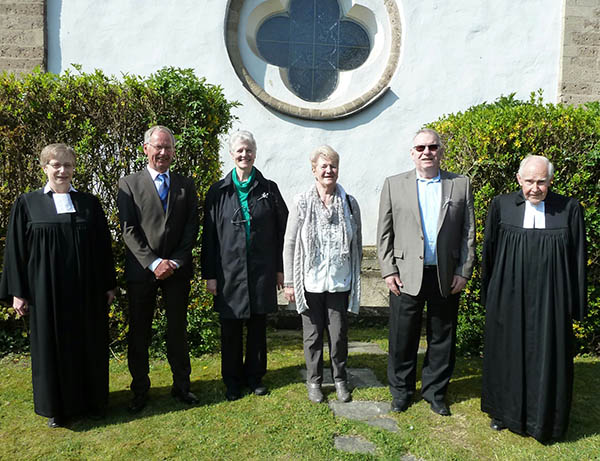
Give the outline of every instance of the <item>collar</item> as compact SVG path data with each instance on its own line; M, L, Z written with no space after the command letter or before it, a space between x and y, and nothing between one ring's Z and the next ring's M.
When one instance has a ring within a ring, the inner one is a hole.
M438 173L435 177L427 179L428 178L423 178L415 169L416 173L416 177L417 181L422 182L429 183L440 182L441 180L441 174L439 170Z
M253 167L254 175L254 180L252 183L251 188L253 189L257 184L261 184L265 187L269 186L268 185L267 181L259 170L255 167ZM233 179L233 175L231 171L221 180L220 188L234 187Z
M231 174L233 183L235 184L237 188L241 188L243 189L249 187L254 179L256 175L256 171L254 167L253 167L251 172L246 181L240 182L238 177L237 176L235 168L232 170Z
M153 180L156 180L157 176L162 173L155 170L148 165L147 164L147 169L151 176ZM170 180L170 171L168 170L163 174L166 174L168 179Z
M515 204L518 205L523 205L526 200L523 194L522 190L520 190L516 192L515 197ZM552 205L556 198L556 194L549 190L544 201L546 207L548 204Z
M45 186L43 190L43 193L46 194L52 191L53 192L51 188L50 189L49 181ZM69 191L67 192L77 192L77 190L71 185L69 187Z

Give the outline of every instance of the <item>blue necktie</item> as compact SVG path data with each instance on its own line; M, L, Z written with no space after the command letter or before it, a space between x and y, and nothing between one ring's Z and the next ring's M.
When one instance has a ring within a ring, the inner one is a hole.
M168 178L166 174L160 174L158 177L161 182L161 184L158 190L160 199L162 203L164 211L166 212L167 206L167 200L169 188L168 182Z

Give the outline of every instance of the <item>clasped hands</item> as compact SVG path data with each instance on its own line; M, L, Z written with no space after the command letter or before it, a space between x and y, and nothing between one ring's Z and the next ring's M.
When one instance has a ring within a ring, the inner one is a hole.
M157 266L154 270L154 274L157 280L164 280L168 278L173 275L174 271L177 269L177 265L173 261L169 260L163 259Z

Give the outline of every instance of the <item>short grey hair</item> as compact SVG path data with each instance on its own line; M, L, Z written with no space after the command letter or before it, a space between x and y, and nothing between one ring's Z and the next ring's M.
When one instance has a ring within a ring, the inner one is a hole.
M55 159L60 162L64 162L67 158L75 164L76 160L76 155L74 149L66 144L62 143L54 143L44 147L41 152L39 157L40 165L44 168L51 160Z
M323 158L332 162L339 166L339 155L331 146L327 145L323 145L316 148L310 155L310 160L312 167L315 167L317 163L319 158Z
M229 152L233 152L234 145L240 141L245 142L251 145L256 154L257 147L255 139L253 135L250 131L245 130L241 130L232 134L229 139Z
M440 134L435 130L430 128L422 128L416 132L413 138L413 142L415 138L421 134L428 134L432 135L436 138L436 142L439 146L441 150L444 148Z
M154 125L147 130L144 135L144 144L148 144L153 133L158 130L159 131L163 131L169 134L169 135L174 148L175 147L176 141L173 133L168 127L160 125Z
M549 159L544 156L538 155L529 154L523 158L520 164L518 171L519 176L522 176L522 172L526 165L530 160L535 159L542 159L546 163L548 176L548 180L552 180L554 173L554 166Z

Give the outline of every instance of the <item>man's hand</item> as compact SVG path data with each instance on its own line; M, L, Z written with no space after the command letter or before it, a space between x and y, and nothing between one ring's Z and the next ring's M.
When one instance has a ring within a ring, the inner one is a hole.
M23 316L27 314L28 310L28 302L26 299L15 296L13 298L13 307L16 312L19 316Z
M217 280L215 279L207 279L206 282L206 288L208 292L215 296L217 295Z
M163 259L154 270L155 277L159 280L164 280L171 276L174 272L177 266L171 261Z
M277 289L281 290L283 288L284 278L284 274L281 272L277 272L276 277L277 275Z
M453 278L450 288L451 288L451 294L455 294L460 292L465 286L467 282L467 279L459 275L454 275Z
M285 287L284 290L284 295L288 302L295 302L295 292L293 287Z
M398 274L393 274L388 276L384 279L386 284L388 288L394 295L399 296L400 292L399 288L403 288L403 284Z

